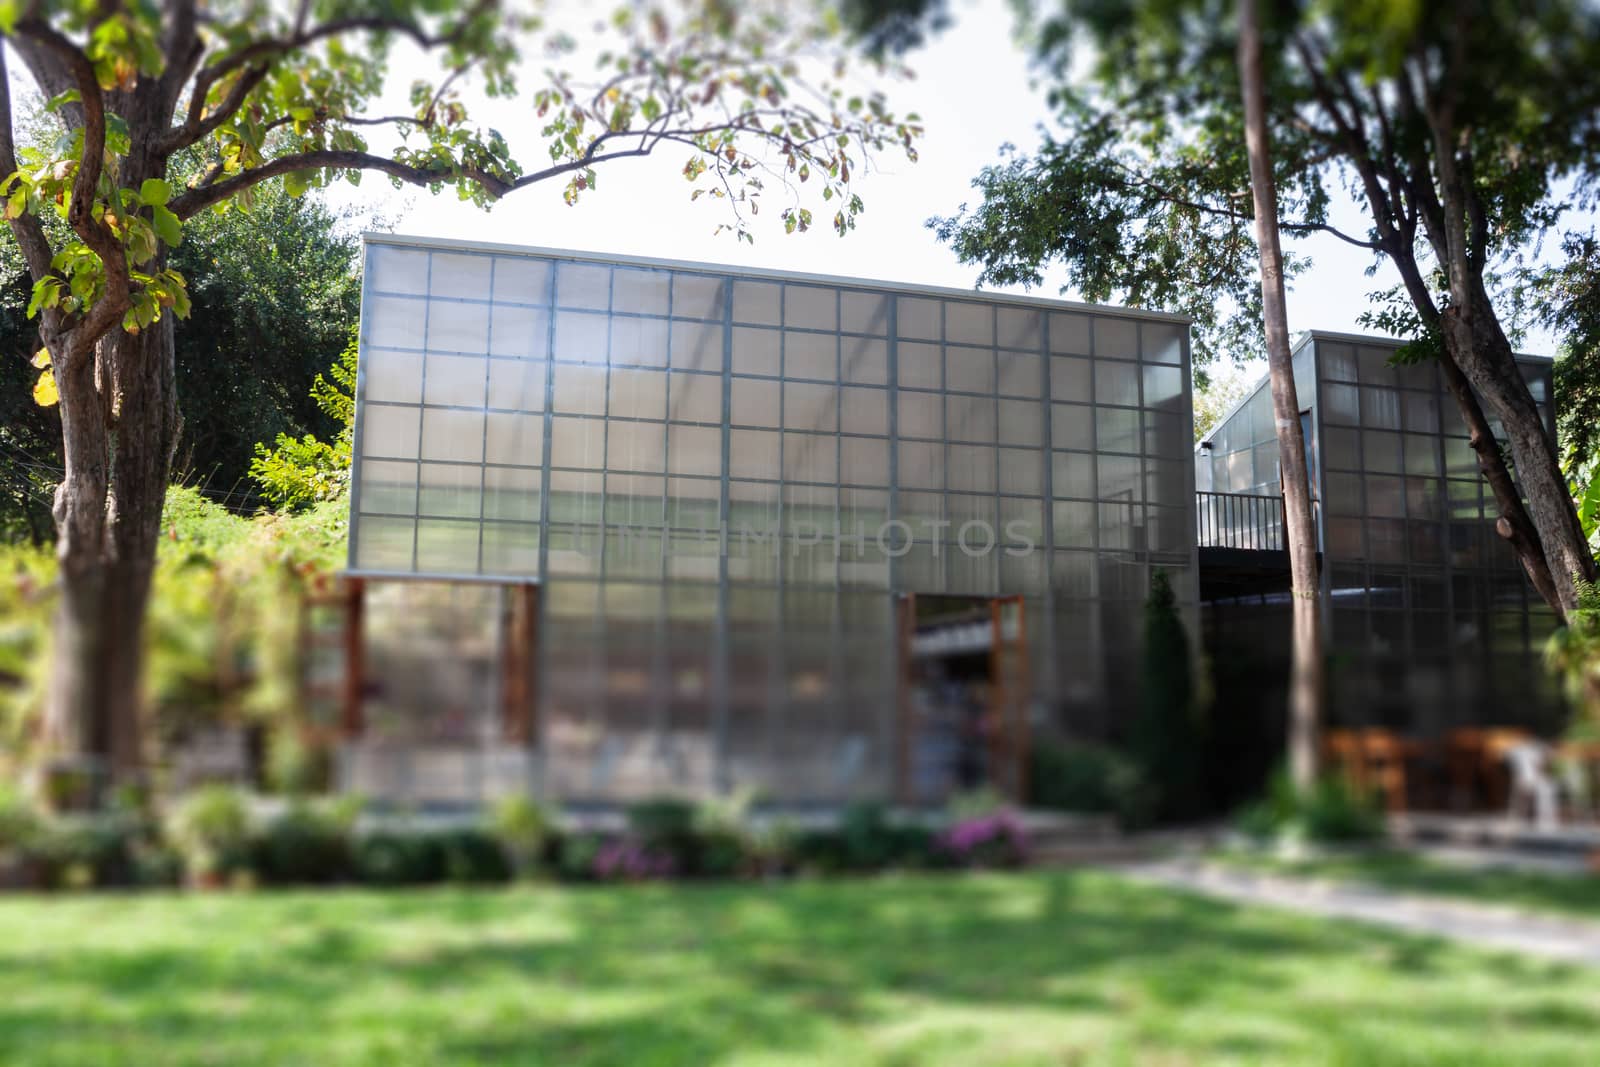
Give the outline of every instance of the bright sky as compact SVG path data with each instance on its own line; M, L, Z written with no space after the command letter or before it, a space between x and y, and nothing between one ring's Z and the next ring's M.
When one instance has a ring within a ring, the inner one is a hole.
M969 182L982 167L996 160L1001 143L1012 142L1026 151L1038 142L1038 124L1048 118L1043 92L1031 85L1025 55L1012 38L1013 19L1007 0L951 0L955 25L909 57L918 78L891 87L890 104L897 112L917 111L928 129L918 164L886 154L882 169L857 180L868 209L848 238L837 238L817 204L819 223L810 233L784 236L774 202L756 222L754 246L712 232L727 216L725 203L707 197L690 205L681 152L608 164L598 175L598 188L574 208L561 202L562 181L520 191L486 212L445 194L395 190L382 175L368 175L358 189L341 183L329 192L333 201L390 224L396 233L690 260L964 288L973 286L977 270L960 264L923 224L932 216L950 214L976 195ZM1357 331L1367 292L1398 281L1389 269L1366 278L1370 256L1328 235L1291 242L1289 248L1312 258L1315 267L1299 278L1289 298L1290 328ZM468 99L479 115L502 130L523 158L538 158L537 121L525 99L488 110ZM403 111L409 82L434 70L399 61L392 74L386 104ZM1335 205L1334 221L1353 234L1366 229L1353 204ZM599 8L592 3L561 19L581 38ZM1553 353L1552 338L1532 333L1521 346L1527 352ZM1036 295L1056 295L1058 281ZM12 64L13 77L23 78L21 62ZM576 6L555 3L556 13Z

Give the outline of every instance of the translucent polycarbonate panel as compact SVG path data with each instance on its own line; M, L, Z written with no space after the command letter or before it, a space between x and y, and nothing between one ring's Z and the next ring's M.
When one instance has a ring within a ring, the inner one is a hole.
M1183 326L1132 315L1049 309L974 295L900 293L851 284L544 255L374 243L369 244L351 565L384 573L426 570L545 582L549 645L541 684L553 752L580 754L570 779L609 796L712 775L718 759L734 766L790 734L811 737L834 726L796 726L788 716L813 708L829 722L868 722L874 747L892 738L891 591L970 596L1023 595L1034 649L1043 657L1071 602L1109 596L1136 605L1155 563L1190 572L1188 397ZM723 748L704 738L725 715ZM1097 669L1076 673L1078 685L1099 685ZM734 721L751 708L761 722Z

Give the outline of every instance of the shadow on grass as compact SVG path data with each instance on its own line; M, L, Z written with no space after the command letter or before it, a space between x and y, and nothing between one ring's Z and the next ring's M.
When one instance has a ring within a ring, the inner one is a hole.
M1395 1029L1471 1054L1488 1005L1518 1030L1529 1063L1552 1051L1579 1049L1600 1023L1596 980L1586 972L1506 968L1437 942L1271 913L1246 912L1229 903L1141 887L1089 872L983 877L898 877L855 882L774 885L299 894L87 902L63 900L0 903L0 1060L34 1063L603 1064L713 1064L764 1054L825 1063L1054 1062L1080 1054L1118 1058L1117 1048L1253 1061L1322 1060L1340 1050L1364 1063L1404 1057ZM30 914L48 918L51 937L29 940ZM1471 996L1451 988L1470 976Z

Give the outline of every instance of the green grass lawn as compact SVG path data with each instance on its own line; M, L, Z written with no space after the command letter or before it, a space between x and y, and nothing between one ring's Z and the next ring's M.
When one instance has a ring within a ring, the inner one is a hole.
M1360 882L1405 892L1463 899L1479 903L1513 906L1600 921L1600 875L1543 873L1500 869L1476 869L1432 860L1409 851L1376 849L1290 860L1252 852L1219 852L1213 857L1221 861L1271 873Z
M1037 872L1006 876L907 876L848 882L716 887L696 886L7 898L0 901L0 1064L52 1065L353 1065L500 1064L733 1065L1196 1063L1593 1064L1600 1023L1600 973L1161 891L1092 872Z

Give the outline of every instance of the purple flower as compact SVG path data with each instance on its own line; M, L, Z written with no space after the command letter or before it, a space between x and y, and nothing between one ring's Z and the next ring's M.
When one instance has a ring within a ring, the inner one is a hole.
M966 866L1016 866L1025 861L1028 850L1027 834L1020 818L1012 810L1002 810L992 814L965 819L945 829L938 839L939 848L959 864Z
M669 878L676 873L675 864L671 855L651 849L632 839L624 837L607 842L596 852L592 867L595 877L600 880L640 881Z

